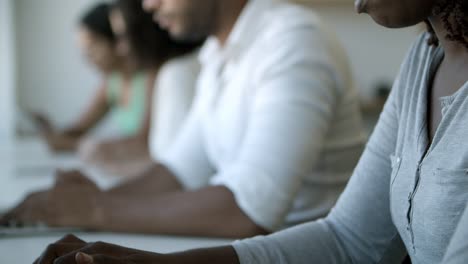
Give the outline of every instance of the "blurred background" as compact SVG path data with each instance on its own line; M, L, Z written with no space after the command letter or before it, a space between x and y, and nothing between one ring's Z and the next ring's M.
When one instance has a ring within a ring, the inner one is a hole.
M98 1L94 0L0 0L0 118L0 143L6 143L18 132L26 134L32 129L24 112L37 111L47 114L57 126L65 126L79 114L96 90L100 78L94 69L88 66L77 46L76 37L77 21L84 10ZM391 85L401 62L411 43L422 29L418 27L396 30L385 29L375 24L367 15L355 15L352 0L296 0L306 6L313 7L332 28L336 30L350 57L363 103L363 107L373 118L367 126L372 127L376 115L374 110L379 109L376 97L382 90ZM111 127L105 125L99 129L107 132Z

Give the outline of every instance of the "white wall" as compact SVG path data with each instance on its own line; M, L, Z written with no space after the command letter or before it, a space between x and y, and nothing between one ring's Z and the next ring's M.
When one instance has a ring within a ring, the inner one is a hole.
M0 0L0 78L0 142L2 145L11 140L14 133L14 111L15 89L15 66L14 51L13 16L12 1L8 0Z
M60 125L64 125L77 115L92 95L98 82L98 77L94 71L86 65L75 44L75 35L76 21L83 10L90 4L99 0L14 0L16 11L16 16L18 67L19 102L22 108L40 110L47 113ZM351 0L349 4L336 4L332 5L312 4L322 16L338 33L340 38L347 48L363 96L371 97L373 85L381 80L392 82L405 53L417 33L417 29L388 30L377 25L366 15L355 15Z
M348 4L335 4L331 5L317 4L310 4L321 16L337 33L348 52L358 83L362 95L367 98L373 95L375 85L381 81L392 82L397 73L405 54L416 37L421 31L421 26L403 29L387 29L375 24L373 20L367 15L356 15L352 2L351 0Z
M77 23L83 11L98 0L14 0L16 12L16 27L18 78L18 99L21 109L40 111L47 114L60 125L66 125L79 114L92 96L99 82L99 77L93 69L86 64L77 47L76 40Z

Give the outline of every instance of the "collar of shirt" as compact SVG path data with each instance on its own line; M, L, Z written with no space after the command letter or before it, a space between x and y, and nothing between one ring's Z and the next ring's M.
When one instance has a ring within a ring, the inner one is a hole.
M258 27L261 25L259 17L261 13L276 2L281 0L249 0L241 13L232 30L224 46L221 46L217 38L212 35L205 43L200 52L199 59L202 65L210 64L214 62L225 62L229 60L233 60L238 57L249 44L251 44L258 32Z

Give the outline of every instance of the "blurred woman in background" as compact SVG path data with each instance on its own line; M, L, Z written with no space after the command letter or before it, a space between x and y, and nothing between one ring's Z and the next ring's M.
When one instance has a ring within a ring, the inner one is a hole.
M55 132L44 118L40 118L45 136L51 148L58 151L67 150L75 150L79 145L80 153L83 159L112 173L133 174L134 168L141 168L150 161L148 148L150 127L153 122L152 133L161 134L162 139L151 139L166 144L176 135L174 130L183 119L190 106L193 94L193 89L199 68L192 53L201 43L177 43L171 40L167 32L163 31L153 20L151 14L145 13L142 7L142 1L118 0L112 6L100 4L85 15L81 21L79 40L88 60L103 73L104 80L90 107L76 123L62 132ZM118 126L123 137L116 139L98 140L90 138L82 140L108 113L112 113L113 120ZM176 68L177 74L182 81L169 83L156 79L168 79L158 73L173 75L174 63L164 64L175 57L180 57L178 65L189 65ZM160 90L170 104L163 104L158 96ZM174 87L157 87L153 96L154 86L169 85ZM172 124L160 124L160 119ZM178 93L167 93L172 88ZM153 101L161 102L156 106ZM170 132L163 130L170 127ZM156 130L156 124L160 125Z
M83 54L91 65L99 71L102 76L102 80L99 88L90 106L77 122L62 131L57 131L46 117L39 114L35 114L35 118L41 132L52 150L57 151L70 151L75 150L81 138L88 132L102 119L109 109L106 96L107 86L107 80L113 72L120 72L124 62L117 55L115 50L116 40L109 19L111 5L102 3L93 7L86 12L80 20L78 32L78 42Z

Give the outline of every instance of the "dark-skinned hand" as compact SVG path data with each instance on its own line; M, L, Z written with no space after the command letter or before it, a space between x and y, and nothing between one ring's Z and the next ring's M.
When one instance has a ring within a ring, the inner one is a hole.
M137 263L141 264L152 263L152 264L163 263L170 264L165 259L164 255L127 248L107 243L101 242L87 243L72 235L68 235L58 241L48 246L44 252L33 264L133 264Z
M102 193L94 183L78 171L70 171L66 172L58 172L57 175L55 186L49 190L41 191L30 194L17 206L8 212L0 218L0 226L10 226L13 224L16 226L43 224L54 227L69 227L92 228L96 225L99 220L99 215L97 203L98 196Z

